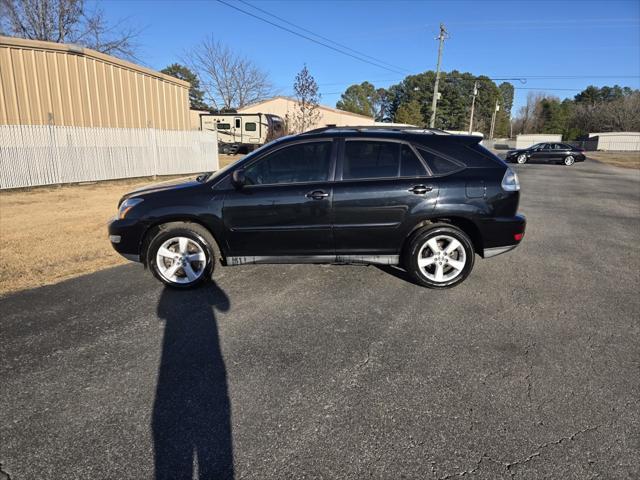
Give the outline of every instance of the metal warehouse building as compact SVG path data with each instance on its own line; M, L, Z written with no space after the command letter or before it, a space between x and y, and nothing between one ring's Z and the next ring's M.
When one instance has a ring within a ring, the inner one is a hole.
M606 151L640 151L640 132L601 132L597 133L589 133L589 140L597 142L596 149Z
M188 97L189 83L126 61L88 49L64 44L0 37L0 124L45 125L61 125L87 127L146 128L189 130L189 102Z
M319 117L317 124L309 128L322 127L328 125L354 126L375 125L375 119L362 115L333 108L323 105L318 106ZM296 99L282 96L277 96L272 98L249 105L238 110L238 113L267 113L277 115L284 119L294 117L294 113L297 107L297 103Z
M78 46L0 36L0 189L51 184L209 171L218 169L217 142L214 132L191 132L188 99L189 83L133 63Z

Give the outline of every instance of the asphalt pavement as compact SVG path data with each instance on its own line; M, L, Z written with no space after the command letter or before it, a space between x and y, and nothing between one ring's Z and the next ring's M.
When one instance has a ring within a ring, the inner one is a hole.
M123 266L0 299L0 478L23 479L278 479L327 478L426 479L469 478L638 479L640 475L640 172L588 162L570 167L538 165L517 166L522 182L521 210L529 222L523 244L511 253L478 261L468 281L449 291L433 291L414 285L399 270L353 266L245 266L218 269L216 285L190 292L166 290L138 265Z

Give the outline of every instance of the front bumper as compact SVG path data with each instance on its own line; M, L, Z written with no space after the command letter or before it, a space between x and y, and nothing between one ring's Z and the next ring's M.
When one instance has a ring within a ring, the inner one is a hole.
M488 219L482 222L481 229L483 240L483 252L482 257L487 258L507 252L517 247L521 242L524 237L526 226L526 218L519 214L513 217L499 217Z
M146 226L137 219L120 219L113 217L108 224L108 231L109 239L114 250L128 260L139 262L141 261L141 247L143 238L146 231Z

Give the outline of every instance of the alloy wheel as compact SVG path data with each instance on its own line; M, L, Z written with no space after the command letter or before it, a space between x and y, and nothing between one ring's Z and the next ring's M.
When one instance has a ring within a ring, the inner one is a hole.
M522 154L517 157L517 162L518 164L522 164L526 163L527 159L526 155L524 154Z
M202 247L192 238L182 237L173 237L165 241L158 250L156 256L156 263L159 274L169 282L179 284L186 284L193 283L201 277L205 270L207 260L206 255Z
M465 250L461 242L449 235L440 235L429 238L423 245L418 252L418 265L421 271L428 279L438 283L451 281L460 275L464 269L467 261Z
M574 164L575 160L573 156L569 155L570 156L565 157L564 161L565 165L570 166Z

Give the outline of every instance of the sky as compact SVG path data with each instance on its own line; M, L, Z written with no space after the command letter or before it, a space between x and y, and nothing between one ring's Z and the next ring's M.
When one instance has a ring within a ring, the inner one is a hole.
M276 15L291 23L367 55L366 59L382 66L365 63L289 33L217 1L169 0L97 0L111 22L124 21L140 29L138 57L143 64L157 70L182 60L187 52L207 37L212 37L252 60L269 74L278 94L291 95L295 76L305 63L320 86L321 103L334 107L348 85L369 81L377 87L387 87L402 80L406 75L436 69L439 23L445 24L449 37L443 46L442 71L456 70L497 78L509 78L516 88L515 111L525 103L528 92L541 91L562 98L570 98L589 85L619 85L640 88L640 0L599 1L595 0L480 1L444 0L437 1L327 0L222 0L238 8L276 23L284 24L266 13Z

